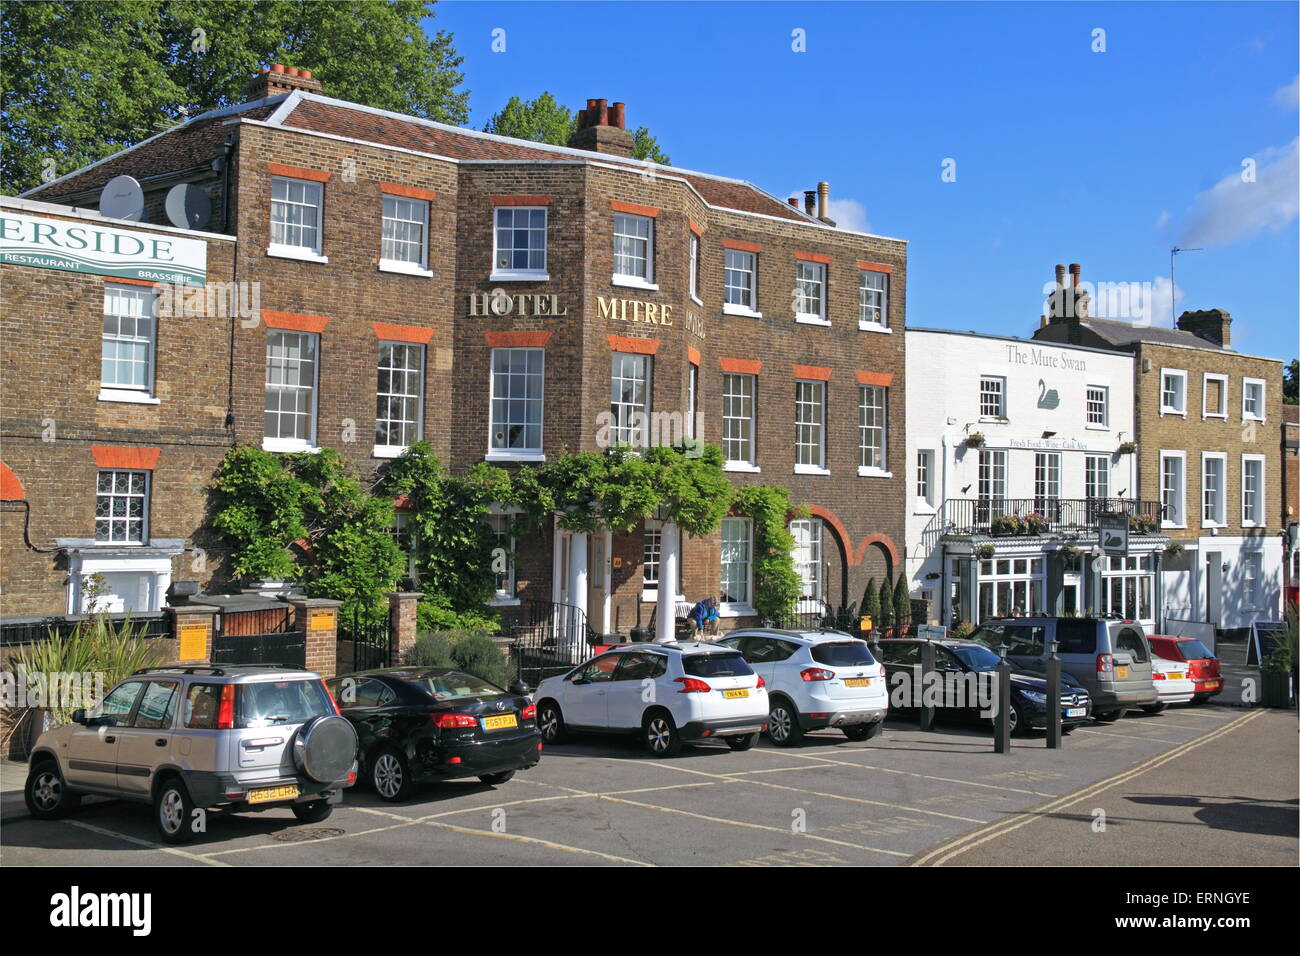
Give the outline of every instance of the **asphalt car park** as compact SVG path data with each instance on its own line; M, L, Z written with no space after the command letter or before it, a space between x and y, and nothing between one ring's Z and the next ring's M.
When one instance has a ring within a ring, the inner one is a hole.
M798 748L776 748L765 738L749 750L733 751L722 742L688 745L676 759L655 759L634 738L580 737L545 749L541 763L496 788L471 779L421 786L407 803L391 804L362 788L348 789L343 803L321 826L303 826L286 809L245 816L210 816L206 830L185 848L161 845L148 807L93 798L67 819L42 821L27 817L20 802L25 765L7 762L0 770L4 800L1 863L8 865L492 865L901 865L954 838L1084 790L1151 758L1171 754L1250 716L1227 704L1240 678L1229 677L1230 691L1210 706L1175 706L1156 716L1134 711L1118 722L1079 727L1060 750L1047 750L1041 734L1015 740L1010 754L995 755L988 730L947 723L923 734L914 718L890 716L883 735L855 743L836 730L812 731Z

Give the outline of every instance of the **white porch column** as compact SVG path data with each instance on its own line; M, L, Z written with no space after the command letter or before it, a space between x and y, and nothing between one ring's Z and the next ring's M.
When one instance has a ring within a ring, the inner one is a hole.
M655 642L670 642L675 640L676 586L679 577L678 532L674 522L663 522L660 535L660 556L657 601Z
M578 608L586 615L588 607L588 534L584 532L573 532L569 537L569 565L568 594L570 603Z

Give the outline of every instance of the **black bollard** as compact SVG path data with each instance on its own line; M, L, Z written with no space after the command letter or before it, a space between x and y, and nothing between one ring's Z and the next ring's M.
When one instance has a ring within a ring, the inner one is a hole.
M1046 737L1046 746L1050 749L1060 749L1062 740L1060 691L1061 687L1061 662L1057 653L1059 643L1053 640L1050 644L1050 654L1046 667L1047 718Z
M998 648L1002 659L995 669L997 677L997 706L994 739L996 753L1009 753L1011 749L1010 738L1010 682L1011 668L1006 659L1006 650L1005 645Z
M934 645L929 640L922 642L921 653L921 673L920 680L918 685L922 695L922 705L920 711L920 730L926 732L933 730L935 719L935 707L925 703L925 692L929 675L934 674L935 662Z

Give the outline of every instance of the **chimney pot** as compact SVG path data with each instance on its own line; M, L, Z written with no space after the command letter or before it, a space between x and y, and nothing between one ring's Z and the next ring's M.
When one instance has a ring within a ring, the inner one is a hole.
M1066 266L1063 264L1057 264L1055 267L1055 274L1056 286L1058 289L1062 289L1066 287Z
M279 74L282 74L286 72L286 69L283 64L277 64L272 64L271 72Z
M313 75L311 70L303 69L299 71L299 76L304 79L312 79Z
M314 78L310 70L297 68L289 68L281 64L273 64L268 68L264 68L251 78L248 87L249 100L263 99L297 91L320 93L323 88L321 82Z
M804 190L804 211L809 215L815 215L815 206L816 190Z
M1081 265L1077 263L1073 263L1069 265L1069 270L1071 277L1071 285L1077 287L1080 283L1081 269Z
M609 116L610 120L610 125L621 129L625 129L625 104L622 102L616 102L611 105Z
M825 181L820 181L817 186L818 202L818 219L827 220L829 211L829 183Z
M800 204L797 196L792 196L787 199L788 204L793 208L798 209Z

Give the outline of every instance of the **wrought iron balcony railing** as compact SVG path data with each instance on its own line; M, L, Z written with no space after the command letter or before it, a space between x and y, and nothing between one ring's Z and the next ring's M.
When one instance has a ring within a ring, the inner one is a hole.
M1115 498L1065 499L1061 498L946 499L923 533L923 544L928 551L945 535L978 535L1001 536L1032 535L1077 535L1097 530L1100 517L1104 514L1123 514L1129 517L1131 534L1150 534L1159 532L1162 509L1161 502Z

